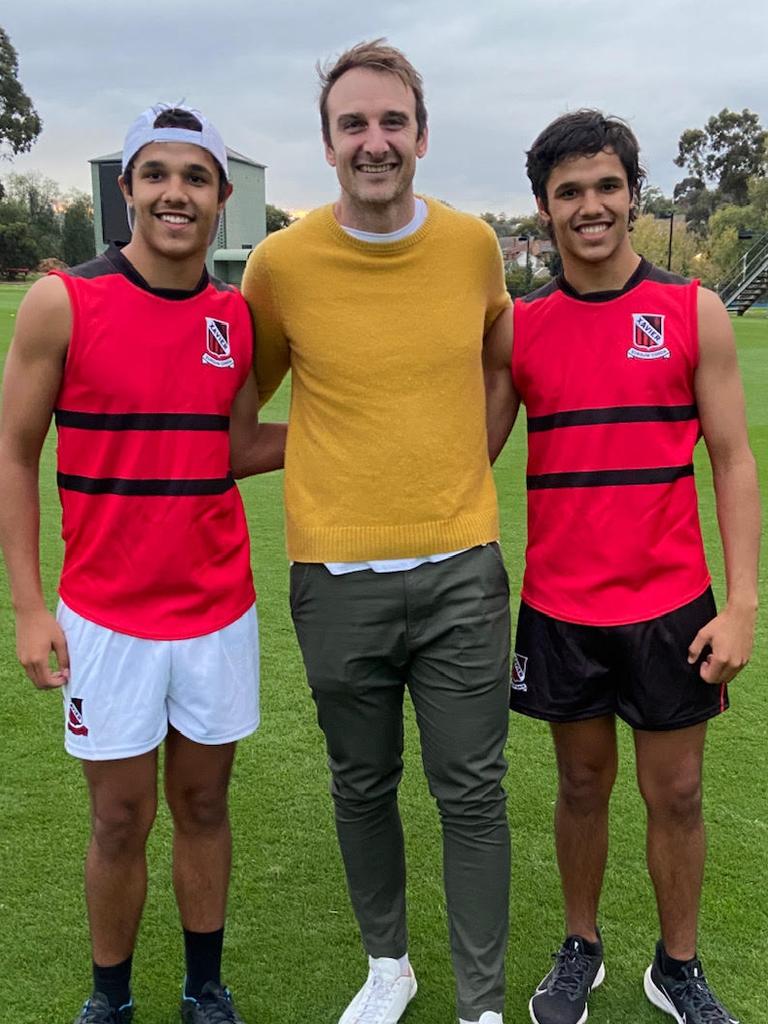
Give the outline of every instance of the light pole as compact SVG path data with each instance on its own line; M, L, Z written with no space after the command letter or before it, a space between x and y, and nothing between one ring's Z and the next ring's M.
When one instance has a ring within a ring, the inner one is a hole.
M531 240L530 234L518 235L518 241L526 241L526 287L530 290L531 282L530 246Z
M671 271L673 237L674 216L675 217L674 208L669 213L669 229L668 242L667 265L667 270Z
M740 241L751 240L754 236L754 231L750 229L739 229L738 234L738 238ZM748 251L747 247L742 254L742 284L746 277L746 267Z

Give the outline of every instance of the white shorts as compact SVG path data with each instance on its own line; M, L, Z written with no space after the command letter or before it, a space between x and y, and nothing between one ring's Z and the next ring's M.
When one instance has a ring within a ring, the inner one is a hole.
M110 760L138 756L156 748L166 736L169 723L189 740L208 745L226 744L240 739L255 731L259 723L259 649L256 605L228 627L199 637L173 641L147 640L112 631L81 617L60 601L56 617L66 636L70 663L70 681L63 687L66 751L84 760Z

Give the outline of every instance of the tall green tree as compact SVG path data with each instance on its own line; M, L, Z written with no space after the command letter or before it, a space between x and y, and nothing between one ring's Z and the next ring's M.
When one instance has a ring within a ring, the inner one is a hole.
M748 182L750 178L764 176L767 170L766 151L768 133L761 125L758 115L746 108L739 112L724 109L710 117L703 129L689 129L683 132L678 142L678 154L674 161L677 166L688 170L689 177L697 179L705 186L707 182L714 184L725 202L741 205L748 203Z
M27 223L20 221L7 221L3 219L4 210L0 206L0 276L10 276L11 271L23 268L29 270L35 269L39 260L39 251Z
M484 221L490 225L498 237L504 237L512 233L508 219L504 213L496 214L489 211L480 214L480 219Z
M649 186L643 189L641 200L641 208L640 212L644 214L651 214L657 217L667 215L672 211L674 200L664 195L663 191L659 188L655 186Z
M63 258L61 233L62 225L61 211L63 206L60 187L57 182L45 177L38 172L33 171L22 174L12 174L5 180L6 199L25 212L22 219L27 223L42 258L53 257Z
M61 243L62 257L69 266L74 266L92 259L95 255L95 245L92 202L89 196L83 193L76 193L70 199L63 215Z
M718 192L708 189L703 180L695 177L686 177L674 187L673 195L676 210L683 213L688 224L700 235L706 234L708 219L723 200Z
M528 235L532 238L543 238L547 237L545 228L537 214L508 216L503 212L496 214L490 212L480 213L480 218L490 225L498 237L506 237L518 235Z
M266 230L268 234L286 227L292 223L293 219L289 213L271 204L266 204Z
M0 155L10 155L3 151L9 149L12 156L29 150L41 131L42 123L31 101L24 91L18 79L18 59L17 54L5 30L0 26Z

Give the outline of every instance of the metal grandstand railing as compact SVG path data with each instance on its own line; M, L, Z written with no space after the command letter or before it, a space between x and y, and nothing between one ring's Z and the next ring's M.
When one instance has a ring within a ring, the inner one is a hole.
M766 232L758 240L742 257L719 289L719 295L728 310L740 316L752 305L763 296L768 294L768 232Z

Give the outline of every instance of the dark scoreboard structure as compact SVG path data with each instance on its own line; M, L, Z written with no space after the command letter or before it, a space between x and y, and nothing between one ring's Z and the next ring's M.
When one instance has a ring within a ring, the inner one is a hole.
M121 172L121 160L111 161L104 158L98 162L91 161L98 178L98 201L100 212L100 229L96 240L98 252L111 242L126 243L130 240L130 232L127 218L126 205L118 184L118 178ZM94 193L94 210L97 204L97 197Z

